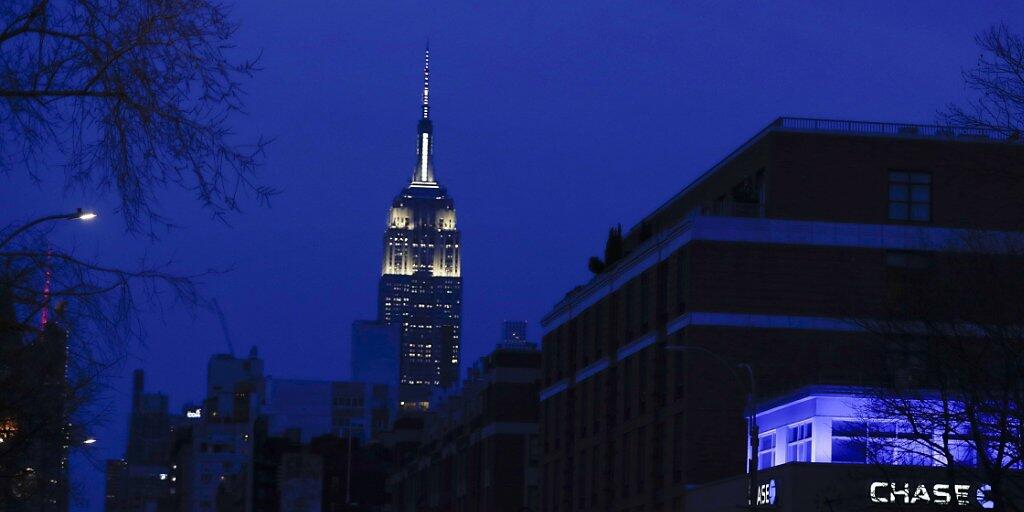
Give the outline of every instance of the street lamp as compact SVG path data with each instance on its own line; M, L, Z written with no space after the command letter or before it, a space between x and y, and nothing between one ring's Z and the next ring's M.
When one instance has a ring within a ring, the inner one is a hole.
M90 438L92 437L85 439L82 444L89 445L96 443L98 441L94 438Z
M62 220L75 220L88 221L96 218L97 214L92 211L84 210L78 207L75 212L69 213L49 215L38 218L23 225L14 230L3 239L0 243L0 248L5 246L19 235L32 228L40 224L51 221Z
M710 356L727 368L738 381L743 385L742 381L746 380L746 396L745 414L749 427L749 436L750 456L748 460L748 508L753 509L756 504L755 500L758 465L759 431L756 420L755 400L756 390L756 383L752 367L747 363L732 364L716 353L703 347L690 345L668 345L665 350L677 352L692 351L700 352ZM737 369L745 370L746 379L741 376Z
M78 215L75 219L86 221L91 220L97 217L97 215L95 212L87 211L83 211L80 207L78 210Z

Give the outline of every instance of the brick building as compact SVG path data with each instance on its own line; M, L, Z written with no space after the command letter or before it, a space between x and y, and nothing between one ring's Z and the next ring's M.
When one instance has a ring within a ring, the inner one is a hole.
M257 422L256 441L253 460L252 510L263 512L296 512L304 510L350 512L374 512L388 509L385 482L390 464L387 451L376 445L364 445L355 433L351 438L332 435L323 435L306 442L301 441L296 431L292 437L268 437L266 420ZM241 492L245 492L245 482L238 482L234 485ZM228 496L232 492L221 492Z
M874 385L890 383L914 357L901 347L883 345L858 327L856 320L876 313L897 281L928 269L919 263L937 251L948 249L970 230L1020 230L1024 224L1024 146L991 133L929 126L779 118L634 226L623 239L623 255L585 284L571 291L543 318L543 381L541 395L542 484L541 511L554 512L582 510L683 510L686 487L745 472L744 384L728 366L749 363L757 377L759 398L778 396L807 384ZM670 345L704 347L720 357L697 350L665 350Z
M441 511L460 512L505 512L536 511L539 504L539 477L537 469L540 454L537 422L541 356L533 344L520 343L513 347L501 346L470 369L469 374L461 389L431 398L431 410L423 414L418 448L406 451L397 471L387 480L395 512Z

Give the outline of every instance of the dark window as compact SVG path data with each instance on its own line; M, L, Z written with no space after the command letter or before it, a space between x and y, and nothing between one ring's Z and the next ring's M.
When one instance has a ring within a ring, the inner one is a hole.
M865 463L867 454L865 438L847 438L835 437L832 441L832 462L837 463Z
M849 421L833 420L832 433L833 436L849 437L862 437L866 435L866 425L864 422L856 421Z
M646 272L641 275L640 281L639 300L640 304L639 319L639 333L642 334L647 332L649 326L650 314L650 283L649 285L650 276L650 272Z
M905 220L926 222L931 220L931 174L925 172L889 171L889 204L888 219L893 220Z
M635 398L634 394L629 392L635 387L633 375L635 374L633 362L635 358L631 359L627 359L623 362L624 368L623 390L622 394L623 400L623 417L627 420L632 417L632 405Z
M683 462L683 417L681 413L677 413L674 417L673 426L673 451L672 474L672 481L676 483L680 482L682 478Z
M646 452L646 426L641 426L637 434L637 459L635 468L635 472L637 484L636 488L638 492L643 492L645 487L645 477L644 470L645 462L648 456Z
M933 254L917 251L897 251L894 250L885 252L886 265L891 268L914 269L927 269L933 266L934 261Z
M676 311L677 314L681 314L685 312L686 308L685 299L685 284L686 266L687 262L681 249L676 256L676 263L675 276L676 280L675 285Z
M635 299L636 291L638 284L636 281L632 281L624 286L625 302L623 306L624 317L623 322L626 330L623 342L627 344L633 340L635 329L634 322L636 317L634 310L637 306Z
M642 352L638 354L638 384L637 388L638 408L640 414L647 413L647 402L649 390L648 380L647 376L649 372L650 361L648 360L649 354Z
M630 441L630 434L627 432L622 435L622 444L623 448L622 463L622 473L621 484L622 494L624 497L629 495L630 482L629 473L631 467L630 462L629 454L632 447Z

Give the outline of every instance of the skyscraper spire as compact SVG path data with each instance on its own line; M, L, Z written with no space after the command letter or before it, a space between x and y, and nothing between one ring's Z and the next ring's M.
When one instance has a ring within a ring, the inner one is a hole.
M429 85L430 71L429 67L430 61L429 42L425 51L423 74L422 116L418 124L417 162L411 185L417 187L436 187L432 164L432 123L429 116Z
M417 158L409 184L393 199L383 242L383 254L378 292L378 321L384 324L401 324L399 343L397 373L398 396L401 407L411 409L427 409L434 388L446 388L456 383L459 375L462 292L460 234L457 224L454 201L436 181L432 164L433 128L430 112L430 56L428 44L424 54L421 113L418 119Z
M423 82L422 105L422 119L429 119L429 81L430 73L429 66L430 62L429 41L428 42L425 51L425 62L423 72Z

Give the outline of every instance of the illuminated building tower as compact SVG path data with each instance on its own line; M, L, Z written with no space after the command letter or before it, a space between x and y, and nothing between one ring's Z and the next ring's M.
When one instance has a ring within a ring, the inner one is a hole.
M527 343L527 322L522 320L505 320L502 325L502 332L501 343L512 345Z
M378 320L387 323L397 323L402 325L399 361L399 401L406 407L426 407L432 387L446 387L456 382L458 372L461 318L461 304L460 241L453 201L436 181L432 162L433 128L429 113L429 49L426 54L421 118L418 123L417 158L411 181L393 201L384 238L384 251L379 289Z

